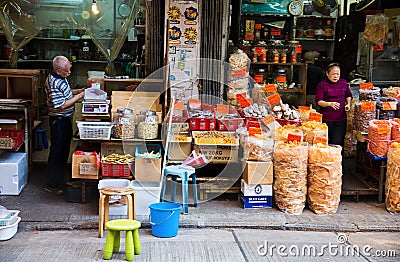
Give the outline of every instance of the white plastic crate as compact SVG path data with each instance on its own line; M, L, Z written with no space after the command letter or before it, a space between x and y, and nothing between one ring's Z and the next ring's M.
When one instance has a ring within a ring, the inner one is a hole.
M0 219L0 227L3 227L8 226L13 224L17 221L19 212L21 211L17 210L8 210L9 214L4 218Z
M109 140L111 136L112 125L113 126L112 122L77 122L77 124L79 131L80 139L88 139L105 140Z
M12 224L7 226L1 227L0 228L0 241L11 239L17 232L19 221L20 223L21 219L20 217L16 217L16 221Z

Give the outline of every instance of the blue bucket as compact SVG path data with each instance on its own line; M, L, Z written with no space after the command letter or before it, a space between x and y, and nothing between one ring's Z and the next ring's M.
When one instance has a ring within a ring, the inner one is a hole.
M152 230L152 235L157 237L164 238L173 237L178 234L179 220L181 205L175 203L163 202L158 203L154 203L149 206L150 210L150 216L149 218Z

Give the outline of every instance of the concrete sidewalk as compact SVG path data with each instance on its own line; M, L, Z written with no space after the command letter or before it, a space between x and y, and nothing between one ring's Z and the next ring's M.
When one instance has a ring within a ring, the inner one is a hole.
M161 261L165 262L174 261L205 261L227 261L231 262L248 261L256 262L261 261L388 261L400 261L400 233L388 232L384 233L372 232L362 232L345 234L329 232L315 232L248 229L197 229L179 228L178 236L171 238L158 238L151 235L151 231L146 229L139 230L141 241L141 254L135 256L135 261ZM75 230L71 231L26 231L18 232L11 240L0 242L0 261L10 262L15 261L21 262L30 261L102 261L105 242L105 237L99 239L95 230ZM125 241L124 234L122 234L120 251L114 255L110 261L125 261Z
M236 199L214 200L200 203L197 208L189 207L189 214L180 216L180 228L252 228L315 231L348 232L389 231L394 232L400 232L400 219L399 214L391 214L386 211L384 204L377 204L375 198L369 201L361 201L357 203L353 198L341 201L337 213L332 215L317 215L306 208L301 215L289 215L282 212L275 207L270 209L243 209ZM44 166L39 166L38 172L31 174L29 182L19 196L0 196L0 204L7 208L20 210L20 216L22 220L20 224L20 230L50 230L73 229L98 229L98 199L93 199L88 204L68 203L65 195L59 196L45 192L42 188L43 174L40 170ZM150 228L149 219L146 215L136 219L142 222L142 228Z

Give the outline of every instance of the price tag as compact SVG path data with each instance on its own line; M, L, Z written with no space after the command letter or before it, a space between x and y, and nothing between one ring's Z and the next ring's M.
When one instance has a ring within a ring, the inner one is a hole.
M317 113L313 112L310 112L309 117L309 121L315 120L313 121L320 122L321 124L322 120L322 114Z
M251 98L246 98L240 101L240 107L245 108L243 107L248 107L253 104L253 99Z
M361 83L360 85L360 89L364 90L368 90L373 88L373 84L370 82L366 82L368 83Z
M275 84L267 84L265 87L265 92L270 93L277 92L277 89Z
M286 76L277 76L276 79L277 83L283 83L287 82Z
M247 94L245 93L238 93L240 94L236 94L236 98L237 102L241 103L239 102L243 100L247 97Z
M246 68L239 70L234 70L234 78L242 78L246 76Z
M176 101L174 104L174 109L177 110L184 110L184 102L180 101Z
M389 131L391 131L389 126L385 125L382 125L378 126L378 134L381 135L387 134L391 132Z
M280 102L281 100L281 98L279 94L277 93L272 95L268 97L267 98L267 99L270 105L272 106Z
M189 108L192 109L200 109L201 107L201 100L197 99L190 99L188 100Z
M257 121L247 121L247 130L249 131L251 127L260 128L261 128L261 123Z
M375 111L375 102L369 101L365 101L367 102L362 102L361 105L361 111Z
M301 142L302 138L302 136L293 134L288 134L287 141L288 142Z
M219 112L219 115L225 115L229 113L229 105L223 104L217 104L216 106L216 110L218 114Z
M323 137L314 137L313 142L313 144L321 143L327 145L328 143L327 139Z
M268 116L260 120L267 126L271 124L275 121L275 119L272 115L268 115Z
M395 101L391 101L389 102L382 102L382 109L385 110L397 110L397 103Z
M310 109L310 107L308 106L298 106L299 111L300 110L309 111Z
M261 128L253 127L249 127L249 136L261 135L262 132Z
M302 45L297 45L296 44L295 51L297 54L301 54L302 52Z

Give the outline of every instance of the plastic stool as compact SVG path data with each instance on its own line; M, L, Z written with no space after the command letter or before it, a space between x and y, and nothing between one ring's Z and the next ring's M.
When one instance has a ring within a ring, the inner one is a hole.
M48 143L47 136L46 134L47 130L43 128L36 128L34 131L36 135L37 149L39 151L41 151L43 147L46 149L48 148Z
M128 219L136 219L136 196L134 188L118 187L111 186L100 189L99 208L99 228L98 233L100 238L103 237L104 226L108 222L109 216L109 201L111 196L117 195L122 197L126 197L127 201L127 215Z
M141 253L141 249L139 233L138 229L141 227L141 223L139 221L128 219L118 219L116 220L112 220L107 222L105 226L109 230L107 235L106 240L104 251L103 258L107 260L111 259L113 253L118 253L120 248L120 231L126 231L125 244L125 249L126 259L130 261L134 260L134 255L138 255Z
M198 204L197 187L195 170L193 167L178 165L169 166L165 167L163 176L161 196L160 202L163 202L165 199L165 195L167 178L169 175L172 176L171 199L172 202L175 202L176 198L176 181L177 177L180 177L182 181L182 191L183 209L183 213L186 214L188 213L188 183L189 177L193 177L192 178L194 197L194 205L196 208Z

